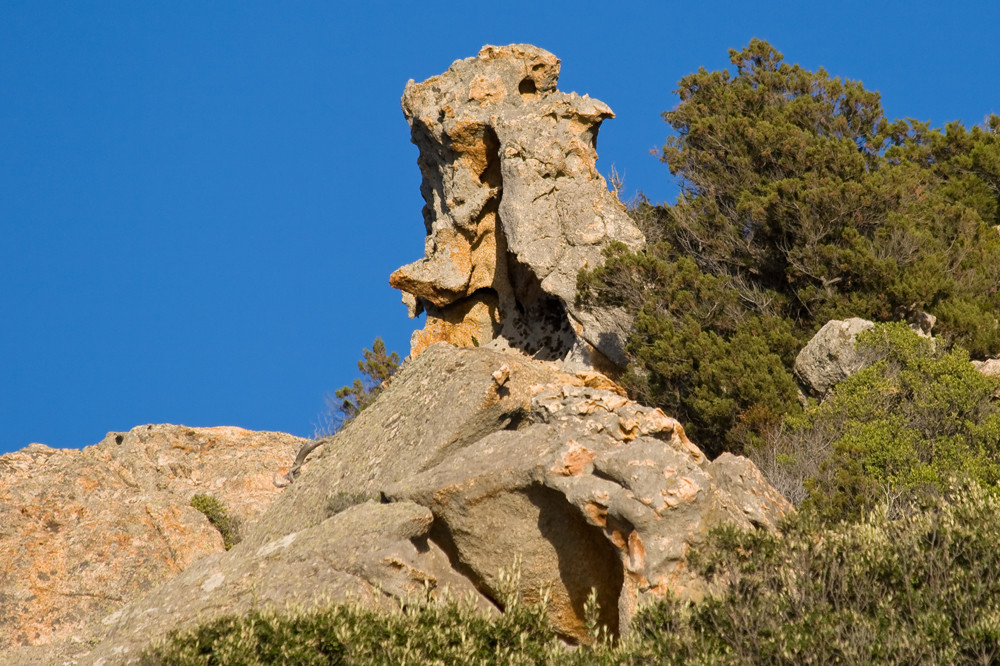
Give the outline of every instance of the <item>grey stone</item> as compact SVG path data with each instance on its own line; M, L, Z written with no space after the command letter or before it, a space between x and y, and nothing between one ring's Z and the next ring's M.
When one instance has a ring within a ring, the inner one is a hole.
M1000 377L1000 358L992 358L981 361L971 361L977 371L986 376L993 377Z
M243 615L253 610L294 608L305 611L337 602L350 602L393 612L398 610L400 601L419 600L428 592L440 595L446 588L455 599L472 598L487 612L493 608L464 578L453 571L443 551L425 537L434 517L426 508L407 502L384 504L367 502L345 510L306 529L290 533L256 548L251 544L240 544L228 552L200 560L161 588L104 620L112 628L94 652L86 656L86 663L134 663L151 640L164 636L168 630L182 630L223 615Z
M926 312L920 311L914 311L906 317L907 323L912 330L922 337L932 338L932 329L936 322L936 317Z
M560 633L580 640L584 632L583 605L591 588L595 588L608 627L625 630L639 605L668 593L699 600L706 586L684 566L689 549L701 543L711 528L723 524L771 529L791 508L748 460L731 456L718 463L709 463L699 449L687 439L679 423L655 409L640 406L615 393L590 387L549 385L537 392L528 424L516 431L495 432L422 473L386 488L387 497L427 505L436 517L431 534L486 595L495 598L501 585L496 573L520 561L522 594L529 598L541 587L551 590L551 619Z
M804 395L822 400L828 396L836 384L862 368L865 360L855 349L857 334L875 327L873 322L859 318L851 318L846 320L832 320L826 323L797 355L793 369L794 374Z

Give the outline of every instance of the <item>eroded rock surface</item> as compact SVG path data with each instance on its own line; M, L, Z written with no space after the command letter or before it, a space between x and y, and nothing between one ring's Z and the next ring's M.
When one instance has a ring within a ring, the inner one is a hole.
M991 358L981 361L973 360L972 362L973 366L982 374L989 377L1000 377L1000 358Z
M746 459L729 456L710 463L673 418L625 399L610 380L594 373L569 374L558 363L538 361L489 348L463 348L438 343L408 361L376 401L315 453L300 475L234 549L199 560L174 579L106 619L95 639L103 641L79 663L130 663L152 639L223 614L265 606L306 608L335 601L353 601L391 610L414 592L470 597L487 611L501 604L498 573L520 561L522 596L532 600L541 586L551 589L550 618L569 639L584 638L584 603L591 587L596 587L606 625L624 630L638 604L669 592L698 599L705 587L686 567L686 555L715 525L730 524L746 529L769 528L791 508Z
M708 462L702 452L687 439L679 423L658 410L643 407L609 391L587 387L539 385L527 425L518 430L493 433L427 471L388 488L385 495L429 506L437 519L432 534L489 597L498 594L497 569L510 567L520 557L522 594L530 600L542 586L551 590L550 618L562 634L579 639L585 635L583 606L592 587L596 588L606 624L615 631L627 625L639 604L668 593L698 600L706 591L702 582L688 572L685 562L689 549L703 540L711 528L723 524L772 528L791 508L747 459L731 456L720 464Z
M258 608L309 608L336 602L357 603L389 612L399 611L399 601L422 600L426 589L438 594L447 588L456 599L477 599L483 611L496 611L464 578L453 571L445 553L425 536L434 518L428 509L409 502L381 504L369 501L348 508L306 529L292 532L256 548L241 544L229 552L201 560L148 597L125 608L103 622L112 628L94 654L85 655L85 663L134 663L150 638L164 635L164 628L183 629L222 615L246 613Z
M303 439L282 433L259 433L231 427L198 428L164 425L152 425L109 434L101 443L80 450L51 448L38 443L0 458L0 651L15 645L42 645L86 631L92 624L191 565L196 559L224 550L222 537L203 515L188 504L195 493L206 493L220 500L244 525L252 524L281 491L272 484L272 473L286 468Z
M528 45L484 46L476 57L455 62L448 71L421 83L408 82L401 104L418 148L427 235L424 258L393 272L389 283L403 291L412 316L426 310L428 323L412 340L412 354L418 354L434 342L445 341L464 346L484 344L516 348L542 359L558 359L598 367L624 366L623 345L630 322L624 312L608 308L585 311L574 305L577 271L602 264L602 249L615 240L637 249L645 241L595 167L597 134L603 120L614 117L610 108L596 99L556 90L560 61L547 51Z

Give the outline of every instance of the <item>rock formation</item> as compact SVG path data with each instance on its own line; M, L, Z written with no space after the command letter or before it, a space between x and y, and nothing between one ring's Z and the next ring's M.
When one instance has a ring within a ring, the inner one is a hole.
M604 246L615 240L636 248L644 241L594 167L597 129L612 112L599 101L555 91L559 60L534 46L489 47L422 84L409 83L402 102L420 153L428 237L424 259L395 271L391 282L408 296L412 312L427 311L427 326L413 337L413 353L375 402L316 450L292 485L282 490L254 523L253 518L278 491L271 479L290 467L301 439L271 434L282 456L256 452L251 432L143 427L126 434L113 433L97 447L63 455L35 446L1 461L19 472L0 493L5 512L27 515L18 544L35 534L46 554L23 558L3 581L14 581L19 626L28 626L28 590L54 582L34 576L41 560L60 562L62 592L115 593L116 600L99 599L52 634L53 643L5 652L0 661L14 664L71 663L100 665L135 663L151 641L218 617L264 607L308 609L336 602L359 603L393 612L409 600L451 593L492 614L502 610L498 572L520 566L519 593L529 601L549 589L548 618L568 641L585 640L584 603L595 588L604 623L615 632L625 632L639 604L669 593L698 600L707 586L687 567L688 554L716 526L771 529L792 508L747 459L726 455L709 462L673 417L630 401L613 381L595 369L620 367L628 319L613 309L582 311L574 303L576 273L600 263ZM241 542L223 552L220 538L186 502L199 489L214 493L250 523ZM40 606L33 611L34 633L53 618ZM52 465L58 454L94 462L68 464ZM79 587L92 570L104 572L90 588ZM173 578L137 599L138 592L179 571ZM120 561L111 546L126 543ZM227 448L242 437L247 447Z
M605 624L615 629L625 628L639 603L669 592L698 599L705 587L685 566L687 553L716 525L771 528L791 507L747 460L728 455L710 463L674 419L622 397L607 380L593 374L567 374L558 365L486 348L459 348L439 342L408 361L376 402L319 449L297 480L280 495L234 549L203 557L175 578L105 619L88 638L98 646L87 656L87 643L64 643L53 653L82 659L81 663L129 663L151 640L174 629L262 606L309 608L335 601L353 601L391 610L413 595L439 594L446 588L456 597L471 597L485 610L497 612L497 573L521 560L521 594L530 601L543 585L551 590L550 617L564 637L579 639L584 635L583 605L592 586L596 588Z
M19 644L41 645L76 634L209 554L223 550L223 539L205 516L189 505L195 493L210 494L228 507L231 515L248 525L257 519L280 492L271 482L274 471L286 468L303 439L280 433L257 433L231 427L199 428L160 425L138 427L126 433L110 432L102 442L81 450L55 449L37 443L0 458L0 650Z
M835 385L863 367L863 359L855 347L858 334L875 326L873 322L859 318L851 318L846 320L831 320L824 325L798 354L794 363L793 372L802 392L802 397L812 397L823 400L831 393Z
M747 459L726 456L712 463L686 437L680 424L659 410L643 407L614 392L562 382L536 386L530 410L518 429L494 432L431 468L388 487L383 493L390 499L409 500L430 508L437 519L431 535L442 543L457 564L492 599L498 598L497 566L511 567L515 553L521 558L523 594L530 599L541 588L551 589L552 623L567 636L584 636L583 605L591 588L596 587L606 624L616 632L628 623L640 602L670 594L699 599L706 591L684 566L689 547L700 542L712 526L771 527L791 508Z
M585 311L574 304L578 270L602 264L602 249L614 240L636 249L645 241L596 169L596 140L601 123L614 113L601 101L556 91L560 62L552 53L525 44L501 47L485 46L476 57L455 62L448 71L421 83L408 82L401 102L419 153L426 232L425 258L394 271L389 282L402 291L412 317L426 310L427 325L412 338L412 354L418 354L437 340L468 346L486 344L519 349L542 359L563 359L597 367L625 366L622 348L629 322L623 312L610 308Z
M975 368L982 374L989 377L1000 377L1000 358L991 358L981 361L974 360L972 362Z

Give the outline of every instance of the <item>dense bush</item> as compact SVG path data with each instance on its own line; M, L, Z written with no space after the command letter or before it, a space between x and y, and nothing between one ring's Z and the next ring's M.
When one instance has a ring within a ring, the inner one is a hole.
M548 655L556 651L555 637L536 607L527 607L493 620L461 603L452 602L445 604L434 603L394 614L341 605L310 613L290 614L256 612L244 617L225 617L201 626L192 632L173 635L165 644L151 650L143 662L148 665L187 666L218 664L248 665L265 664L327 665L332 664L530 664L545 663Z
M888 503L897 512L921 496L937 494L956 480L973 480L990 487L1000 479L1000 406L997 401L1000 379L983 376L971 364L967 353L958 345L947 351L899 323L881 324L859 336L857 346L870 365L836 386L832 397L800 414L786 417L779 428L772 429L751 456L772 482L794 503L818 512L824 520L856 519L876 505Z
M928 508L893 521L883 512L872 513L862 522L821 529L804 517L786 526L784 536L762 531L746 533L733 530L715 534L713 546L697 565L701 571L727 583L724 594L693 607L669 601L641 612L633 625L636 635L629 663L712 664L989 664L1000 658L1000 530L1000 503L995 495L974 486L948 500L941 498Z
M516 572L500 575L508 583L504 614L490 616L467 601L423 599L407 603L398 614L350 605L338 605L307 613L255 612L245 617L223 617L187 632L176 632L146 653L144 665L187 666L215 664L350 664L354 665L413 664L489 664L596 663L572 660L546 620L545 601L527 605L512 593ZM583 659L594 653L587 647L576 652ZM598 642L597 649L607 649L607 643Z
M795 384L788 370L801 343L787 320L773 315L747 312L728 279L703 272L692 258L678 255L667 243L659 243L634 256L618 244L609 250L604 268L580 276L580 302L601 302L628 307L636 312L634 327L626 348L631 362L623 381L636 399L660 407L684 422L690 436L712 455L725 450L741 450L746 443L747 434L797 408Z
M623 381L637 398L675 413L708 453L751 450L777 420L798 410L789 371L796 351L828 319L858 316L881 321L898 319L919 310L938 316L937 331L947 343L959 342L977 358L1000 352L1000 237L993 225L1000 223L1000 117L991 116L985 126L967 130L955 122L942 131L911 121L888 122L876 94L855 83L787 64L769 44L755 39L743 51L730 51L735 71L699 71L680 80L678 106L663 115L674 131L661 153L683 192L672 206L655 206L640 198L632 207L633 216L646 233L650 245L634 254L619 246L609 249L606 266L579 276L579 303L620 304L637 315L627 350L630 365Z

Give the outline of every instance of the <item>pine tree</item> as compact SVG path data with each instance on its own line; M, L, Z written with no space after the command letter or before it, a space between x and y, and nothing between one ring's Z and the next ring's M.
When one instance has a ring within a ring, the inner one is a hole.
M355 379L351 385L346 385L336 391L335 396L327 399L329 409L332 415L333 430L335 431L354 418L362 411L371 405L384 388L387 381L398 369L401 361L399 356L395 351L387 355L385 344L378 336L374 341L372 349L363 349L363 358L357 362L361 377Z
M656 206L640 198L631 211L651 242L636 254L619 245L609 249L604 267L579 277L579 302L625 306L637 315L627 351L631 363L623 380L636 398L674 413L709 454L752 447L758 434L799 409L790 372L796 351L829 319L857 316L887 322L921 310L937 316L936 334L963 344L976 359L1000 352L1000 235L997 231L1000 184L1000 117L970 131L954 123L941 132L914 121L887 121L878 94L854 82L786 63L780 53L764 41L754 40L742 51L729 51L733 69L711 72L703 69L680 80L678 106L662 115L675 134L667 139L660 156L681 185L681 195L673 205Z

